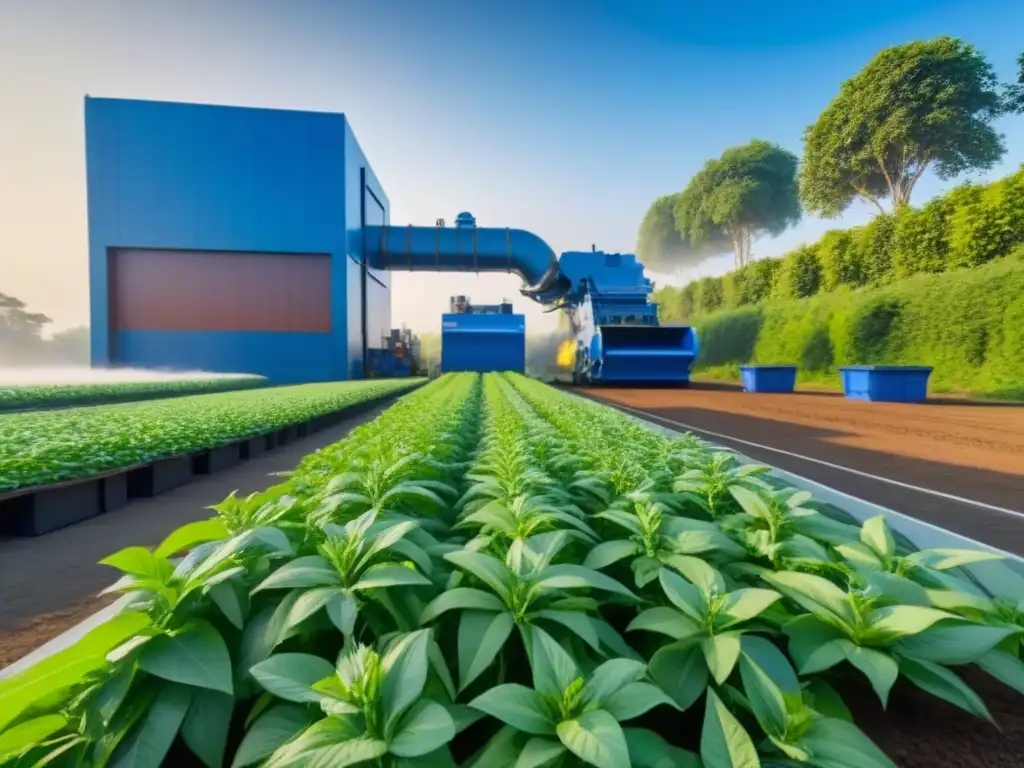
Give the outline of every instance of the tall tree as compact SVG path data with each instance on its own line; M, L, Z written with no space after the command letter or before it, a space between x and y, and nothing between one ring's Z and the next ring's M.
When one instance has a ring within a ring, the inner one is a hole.
M656 199L645 215L640 226L637 240L636 255L644 265L658 272L673 273L685 266L685 246L675 224L674 209L677 195L665 195Z
M1018 67L1018 74L1016 83L1009 84L1006 89L1006 109L1011 112L1024 113L1024 53L1021 53L1017 59Z
M676 225L690 251L698 255L731 251L734 255L736 268L741 268L751 261L753 241L764 235L776 235L799 221L801 215L796 178L798 160L795 155L777 145L761 140L754 140L747 144L726 150L719 158L709 161L691 180L687 187L677 198L674 212Z
M894 209L908 204L915 185L930 167L945 180L966 171L990 169L1003 155L1006 148L991 123L1006 110L992 66L972 46L950 36L887 48L876 55L861 72L843 84L838 95L805 133L800 192L805 209L831 218L843 212L856 198L870 201L884 212L882 201L888 199Z

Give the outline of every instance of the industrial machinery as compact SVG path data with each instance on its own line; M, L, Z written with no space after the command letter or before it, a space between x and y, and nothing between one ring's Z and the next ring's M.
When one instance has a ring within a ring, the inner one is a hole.
M523 315L513 313L512 303L506 300L496 305L473 305L467 296L451 296L450 303L450 312L442 316L441 372L474 371L478 372L497 371L525 372L525 319Z
M368 378L383 378L406 377L418 374L420 357L419 340L408 328L393 329L381 339L380 347L368 349Z
M464 212L456 216L455 227L367 226L365 230L367 261L371 268L418 271L505 271L518 273L526 284L520 293L554 311L568 312L576 340L572 358L573 381L579 383L658 384L684 386L689 382L690 369L699 349L694 328L660 325L657 305L649 300L654 285L645 276L643 267L632 254L614 254L593 250L589 252L565 252L559 258L539 237L523 230L478 227L472 214ZM488 314L476 313L466 296L452 298L452 312L442 318L442 353L460 331L475 335L479 343L462 345L478 358L474 364L466 360L442 362L442 370L514 370L504 358L491 356L497 326ZM509 337L525 332L525 325L507 321ZM501 318L505 304L484 308Z

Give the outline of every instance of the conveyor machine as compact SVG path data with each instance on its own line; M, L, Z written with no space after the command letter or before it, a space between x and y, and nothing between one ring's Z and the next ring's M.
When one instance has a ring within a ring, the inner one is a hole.
M658 384L684 387L689 382L690 369L699 349L696 332L692 327L659 325L658 306L649 300L653 287L633 254L615 254L598 251L562 253L559 258L540 237L520 229L477 227L475 217L466 212L457 215L454 227L376 226L364 227L366 263L374 269L421 271L505 271L517 273L526 283L520 292L551 310L568 312L576 340L572 363L574 382L582 384L613 383L623 385Z

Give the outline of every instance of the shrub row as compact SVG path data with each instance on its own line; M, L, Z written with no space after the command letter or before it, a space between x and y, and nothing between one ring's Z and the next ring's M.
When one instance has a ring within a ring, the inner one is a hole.
M774 299L800 299L849 287L882 286L919 274L932 274L985 265L1024 247L1024 167L1014 174L989 185L965 184L919 208L907 208L894 215L881 215L865 226L827 232L818 242L800 247L778 259L763 259L720 277L706 277L680 288L664 287L655 294L667 321L688 321L690 317Z
M889 286L857 291L843 291L796 300L776 301L724 311L693 320L702 341L698 369L752 363L798 363L805 381L834 378L838 366L854 364L917 364L933 366L932 387L937 391L962 391L990 397L1024 397L1024 261L1004 261L981 268L938 275L919 275Z

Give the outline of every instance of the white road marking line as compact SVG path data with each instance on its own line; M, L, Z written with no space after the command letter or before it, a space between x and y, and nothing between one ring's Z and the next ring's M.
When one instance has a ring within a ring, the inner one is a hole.
M808 456L697 427L653 414L649 412L616 403L609 400L600 399L601 402L638 415L645 418L652 419L676 426L688 431L709 435L718 439L727 440L754 448L775 453L873 480L921 493L1019 518L1024 520L1024 512L1006 508L906 483L886 477L876 475Z

